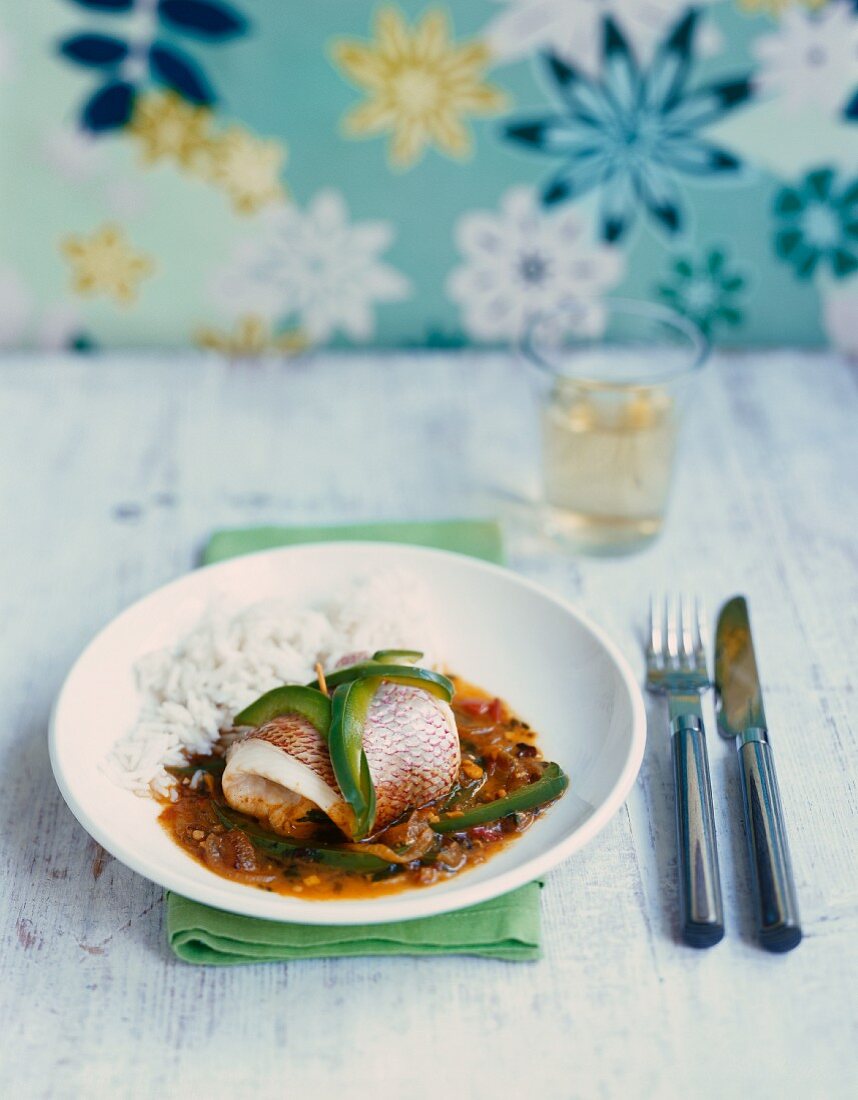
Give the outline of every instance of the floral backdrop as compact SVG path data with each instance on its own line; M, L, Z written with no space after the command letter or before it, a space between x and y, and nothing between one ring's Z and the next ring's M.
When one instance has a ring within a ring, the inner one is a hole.
M711 0L692 7L681 0L460 0L456 3L332 0L0 0L0 346L17 347L203 346L237 354L293 351L313 345L446 346L505 343L518 337L534 312L572 304L584 324L609 293L663 302L695 319L717 343L834 345L858 352L858 0Z

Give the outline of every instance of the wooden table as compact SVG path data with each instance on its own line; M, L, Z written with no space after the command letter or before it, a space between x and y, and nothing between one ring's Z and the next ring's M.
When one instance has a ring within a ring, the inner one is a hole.
M648 592L669 585L698 590L711 607L738 590L750 596L802 907L806 941L787 957L764 954L754 943L734 751L710 735L728 923L728 938L711 952L696 952L677 944L673 812L664 715L653 704L646 761L628 804L594 843L550 876L544 895L545 957L539 964L515 965L479 960L336 960L218 970L180 965L166 949L161 889L125 869L91 842L61 801L49 768L46 733L50 704L70 663L90 636L130 601L192 567L208 532L220 526L491 514L533 491L537 466L527 384L504 356L323 357L258 367L193 358L8 359L0 365L0 579L2 939L2 1068L5 1095L19 1097L514 1097L544 1100L601 1097L847 1097L856 1088L858 889L855 782L858 631L858 394L855 370L833 357L788 353L723 359L705 374L692 411L668 529L659 544L633 559L601 560L551 556L525 546L512 564L571 598L608 629L642 672L639 639Z

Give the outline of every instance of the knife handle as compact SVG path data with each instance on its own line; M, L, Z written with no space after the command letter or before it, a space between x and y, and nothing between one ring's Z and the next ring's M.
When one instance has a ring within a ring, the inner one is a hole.
M701 719L695 715L681 715L673 719L671 742L674 771L681 931L684 942L692 947L703 948L712 946L720 941L724 934L724 921L714 816L705 732Z
M768 742L766 729L751 729L744 731L737 740L746 833L749 851L760 941L763 947L773 952L786 952L799 945L802 935L789 849L771 746Z

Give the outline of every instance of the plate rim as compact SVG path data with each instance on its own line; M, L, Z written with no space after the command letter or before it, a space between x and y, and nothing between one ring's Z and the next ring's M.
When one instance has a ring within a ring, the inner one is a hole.
M179 895L232 914L283 923L335 926L381 924L418 919L455 911L497 898L546 874L594 839L620 809L631 791L642 764L647 735L646 715L642 692L626 657L605 631L564 597L508 567L455 551L407 543L383 542L366 539L299 543L262 549L193 568L139 597L113 617L96 632L71 664L52 705L48 728L48 748L53 775L64 801L82 828L114 858L149 881ZM170 870L153 872L150 862L114 839L91 816L72 791L57 757L57 720L61 705L79 664L109 630L151 598L182 584L187 578L245 561L283 556L295 551L364 550L386 548L402 549L431 558L455 559L473 569L498 575L558 605L598 640L614 663L628 695L632 712L631 744L618 777L600 806L566 839L512 869L469 888L466 880L458 891L433 895L431 889L403 892L376 899L317 901L276 896L248 889L247 906L221 891L219 877L212 872L212 885L194 884L190 895L182 876ZM253 902L284 902L307 906L307 917L260 912Z

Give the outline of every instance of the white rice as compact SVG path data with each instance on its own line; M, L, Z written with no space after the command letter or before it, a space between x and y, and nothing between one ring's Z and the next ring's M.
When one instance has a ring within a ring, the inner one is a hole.
M211 607L198 625L173 646L145 655L134 668L142 704L136 724L116 743L105 765L113 781L139 794L169 795L175 782L164 766L183 764L190 755L208 753L223 731L231 727L233 716L264 692L285 683L311 681L317 660L327 667L349 653L387 648L420 648L427 654L421 664L435 664L436 653L429 595L414 576L398 570L355 582L322 606L303 607L281 600L263 601L242 610L227 608L222 601Z

